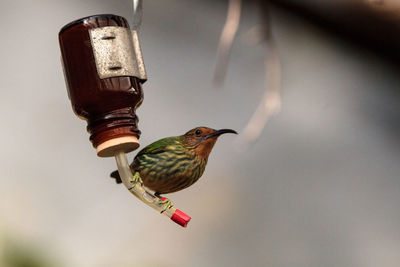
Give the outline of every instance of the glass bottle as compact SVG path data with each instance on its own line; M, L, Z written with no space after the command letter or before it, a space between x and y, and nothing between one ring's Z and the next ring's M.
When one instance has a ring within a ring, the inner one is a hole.
M87 121L87 130L90 135L90 140L97 151L98 156L105 157L113 156L117 151L130 152L136 149L139 145L140 131L137 126L138 119L135 112L144 99L141 84L145 81L135 76L115 76L101 79L99 75L89 30L110 26L116 26L129 29L129 25L125 18L115 15L105 14L87 17L71 22L62 28L59 33L59 40L66 83L73 110L77 116ZM113 67L117 70L120 67Z

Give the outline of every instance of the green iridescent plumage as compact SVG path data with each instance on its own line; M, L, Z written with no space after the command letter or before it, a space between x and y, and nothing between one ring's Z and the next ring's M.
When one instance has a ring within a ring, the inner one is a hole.
M209 155L218 137L224 133L237 133L231 129L215 130L204 127L198 127L181 136L163 138L147 146L137 154L131 166L132 172L138 172L145 186L159 194L164 194L179 191L195 183L202 175L205 169ZM111 176L115 178L120 182L118 172L113 172Z

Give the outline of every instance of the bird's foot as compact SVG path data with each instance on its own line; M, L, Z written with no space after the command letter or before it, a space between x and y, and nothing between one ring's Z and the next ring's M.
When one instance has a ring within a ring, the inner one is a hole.
M161 203L163 206L163 208L161 212L160 212L161 214L167 210L168 209L172 208L173 206L173 205L170 199L163 197L161 197L160 205ZM159 194L158 197L160 197Z
M132 186L128 189L130 190L134 188L138 182L142 185L143 185L143 182L141 178L139 173L138 172L134 172L136 173L129 179L129 181L131 185Z

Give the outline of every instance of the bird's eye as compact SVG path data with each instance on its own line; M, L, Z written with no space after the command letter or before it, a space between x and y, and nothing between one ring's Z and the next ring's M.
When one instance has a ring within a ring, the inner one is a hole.
M198 129L198 130L195 131L195 133L197 136L201 135L202 131Z

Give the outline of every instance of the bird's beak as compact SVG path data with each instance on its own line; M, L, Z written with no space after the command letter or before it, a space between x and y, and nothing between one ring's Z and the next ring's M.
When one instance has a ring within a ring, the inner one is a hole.
M205 140L209 138L216 137L217 137L223 134L228 133L232 133L237 134L237 132L231 129L219 129L221 130L216 130L213 132L209 134L203 138Z

